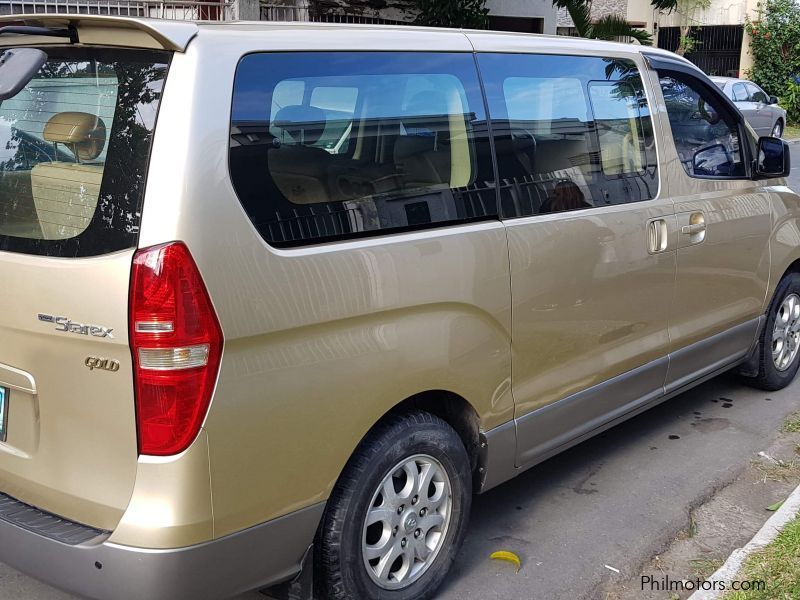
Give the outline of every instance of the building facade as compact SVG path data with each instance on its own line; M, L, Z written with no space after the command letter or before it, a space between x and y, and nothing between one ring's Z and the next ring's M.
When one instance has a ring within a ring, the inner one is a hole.
M691 25L691 35L695 41L693 50L685 56L709 74L728 76L746 76L747 71L752 67L752 58L749 51L750 39L744 25L747 18L758 20L758 0L712 0L707 8L698 10L688 17L677 12L660 15L658 22L658 46L675 52L680 42L680 24Z

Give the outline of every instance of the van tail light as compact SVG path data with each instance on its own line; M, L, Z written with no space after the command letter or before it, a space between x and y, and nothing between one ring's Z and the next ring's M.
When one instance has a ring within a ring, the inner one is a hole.
M186 449L196 437L205 418L218 373L223 343L223 335L208 293L197 267L187 247L180 241L138 250L133 259L129 309L129 331L133 360L139 453L147 455L174 455Z

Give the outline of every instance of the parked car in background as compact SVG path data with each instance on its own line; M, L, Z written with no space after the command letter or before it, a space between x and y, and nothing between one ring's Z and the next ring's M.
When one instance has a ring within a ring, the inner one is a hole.
M778 105L778 99L774 96L770 96L754 83L747 80L723 77L711 77L712 81L732 100L743 114L748 122L759 135L778 137L782 137L786 122L786 111Z

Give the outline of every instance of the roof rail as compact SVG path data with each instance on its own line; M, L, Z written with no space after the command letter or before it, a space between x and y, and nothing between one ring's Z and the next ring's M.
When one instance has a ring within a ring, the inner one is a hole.
M199 30L194 22L98 15L68 14L24 14L0 16L0 27L7 25L16 25L55 28L76 28L80 44L150 48L183 52ZM0 36L0 46L48 45L62 43L57 38L31 35L12 35Z

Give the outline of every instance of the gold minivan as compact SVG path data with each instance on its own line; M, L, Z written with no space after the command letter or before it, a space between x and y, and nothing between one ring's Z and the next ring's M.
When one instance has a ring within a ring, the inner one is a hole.
M0 561L57 586L96 599L217 599L272 585L276 594L362 600L431 598L444 580L466 531L472 494L485 491L557 453L730 368L764 390L784 387L797 373L800 325L800 198L785 186L790 151L779 138L757 138L730 100L691 63L658 49L569 38L457 30L346 25L175 22L102 16L40 15L0 19Z

